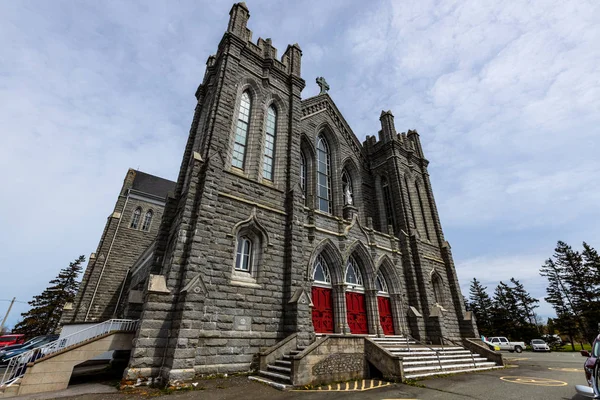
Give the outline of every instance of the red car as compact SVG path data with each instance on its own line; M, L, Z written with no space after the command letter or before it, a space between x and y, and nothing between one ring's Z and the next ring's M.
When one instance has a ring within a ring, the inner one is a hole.
M8 334L10 335L6 335L0 336L0 348L7 346L18 344L20 344L24 342L25 338L23 334Z
M584 364L584 369L587 382L590 387L586 387L581 385L576 385L576 391L580 394L597 399L600 398L599 384L600 382L600 336L599 334L593 342L591 353L586 350L580 352L582 356L587 357L587 359Z

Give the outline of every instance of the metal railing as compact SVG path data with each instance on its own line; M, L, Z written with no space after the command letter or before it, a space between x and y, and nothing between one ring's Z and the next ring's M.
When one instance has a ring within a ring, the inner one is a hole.
M139 320L111 319L66 336L8 359L8 364L0 381L0 387L9 386L18 381L18 379L24 376L28 364L73 346L94 338L113 332L134 332L137 328Z
M402 335L406 338L406 342L409 353L410 351L409 339L419 344L420 345L425 347L434 352L437 359L439 365L440 371L443 371L443 368L439 351L420 341L408 334L402 331Z
M442 349L443 347L444 349L444 341L448 341L455 345L465 349L466 350L468 350L472 360L472 362L475 368L477 368L477 365L474 356L473 352L469 349L467 349L464 345L453 340L444 336L441 336Z

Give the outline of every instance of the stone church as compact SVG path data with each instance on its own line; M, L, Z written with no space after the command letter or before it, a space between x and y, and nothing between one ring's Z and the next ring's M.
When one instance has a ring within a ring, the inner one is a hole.
M176 183L138 171L128 171L113 212L109 217L97 250L91 257L76 301L65 309L62 320L65 327L117 318L140 319L126 376L184 379L200 374L247 371L255 367L262 352L293 337L299 349L313 346L324 338L409 337L421 343L435 344L479 336L474 320L465 308L448 242L444 237L418 131L397 132L392 111L380 112L381 130L361 143L335 104L324 78L317 79L322 93L310 98L301 98L305 83L301 73L301 50L298 44L288 45L281 56L268 38L254 41L247 25L250 15L244 2L232 6L228 25L214 55L208 57L204 78L195 93L197 102Z

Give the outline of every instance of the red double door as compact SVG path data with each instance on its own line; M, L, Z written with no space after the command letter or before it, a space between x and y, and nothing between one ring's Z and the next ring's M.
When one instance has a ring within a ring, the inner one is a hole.
M312 300L313 304L312 317L315 333L334 333L333 309L332 288L312 287Z
M385 335L394 335L394 330L390 299L387 297L377 296L379 316L380 320L380 324Z
M350 292L346 292L346 298L347 318L349 327L352 334L368 334L368 326L365 302L365 297L363 293Z

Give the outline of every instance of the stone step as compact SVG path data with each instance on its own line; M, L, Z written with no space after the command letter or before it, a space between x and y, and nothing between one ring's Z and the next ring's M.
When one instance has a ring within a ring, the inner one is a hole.
M434 354L430 355L419 355L411 354L407 356L403 356L403 360L406 361L431 360L432 359L438 360L438 356ZM451 355L441 354L439 356L440 359L448 359L467 358L471 358L471 353L466 353L464 354L455 354ZM477 358L482 356L473 353L473 357Z
M291 383L291 380L289 374L288 376L281 374L268 371L260 370L259 372L262 377L264 377L277 381L281 381L285 383Z
M300 353L300 351L298 350L292 350L288 353L291 355L296 355Z
M289 360L291 363L292 356L288 354L284 355L283 354L282 360L286 360L287 361Z
M430 372L410 374L405 374L405 379L414 379L426 377L431 376L462 373L471 372L475 372L489 370L504 368L501 366L491 366L489 367L467 368L463 369L459 369L447 371L435 372Z
M416 351L412 349L409 350L405 348L387 348L387 350L394 353L401 353L409 355L427 355L436 354L436 350L422 350ZM466 350L437 350L437 353L442 354L448 355L463 354L470 354L470 350Z
M293 386L279 382L274 381L268 378L260 376L249 376L248 379L254 381L262 383L270 386L279 390L286 390L291 388Z
M289 376L291 373L291 369L290 367L286 367L269 364L268 363L267 368L269 371L273 371L277 373L281 373L286 374Z
M465 363L463 364L458 364L442 365L442 368L438 365L433 365L414 367L404 368L405 374L417 373L442 372L455 370L457 369L474 368L472 364ZM476 364L477 368L482 367L492 367L497 365L493 362L481 362Z
M287 367L291 367L291 361L283 360L284 359L279 359L275 361L275 365L277 365Z
M438 361L437 359L427 360L421 360L409 361L403 360L402 364L405 366L424 365L434 364L438 365L440 363L444 364L453 363L469 363L473 364L473 362L478 363L486 362L488 360L482 357L478 357L473 360L472 358L446 359L441 359Z

